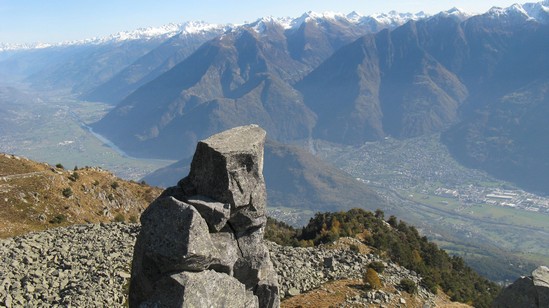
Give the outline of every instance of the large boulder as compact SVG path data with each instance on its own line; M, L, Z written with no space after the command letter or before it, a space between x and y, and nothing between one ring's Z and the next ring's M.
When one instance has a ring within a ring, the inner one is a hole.
M498 296L493 303L493 307L498 308L530 307L534 308L549 307L549 268L545 266L541 266L532 272L532 276L519 278L515 282L504 289Z
M263 175L263 155L266 132L256 124L232 129L213 136L198 143L189 175L180 181L177 186L168 188L147 209L141 217L142 229L135 246L130 289L130 307L218 307L276 307L280 306L278 280L263 239L266 220L266 190Z

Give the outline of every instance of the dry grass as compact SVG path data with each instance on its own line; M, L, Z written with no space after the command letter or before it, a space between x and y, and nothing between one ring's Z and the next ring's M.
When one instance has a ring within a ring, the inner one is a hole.
M9 155L0 155L0 237L4 238L25 233L69 224L107 222L117 219L127 221L138 219L142 211L161 193L161 189L133 182L124 181L105 171L94 168L81 168L76 171L59 169L48 165ZM75 171L79 175L72 176Z
M281 302L281 308L288 308L311 307L318 308L341 307L364 307L363 304L351 303L347 303L346 300L355 297L361 297L366 292L362 290L362 281L358 279L348 279L329 282L323 285L319 288L303 294L286 299ZM384 307L395 307L418 308L422 308L426 302L417 296L403 292L399 295L396 295L397 290L391 286L381 288L382 292L391 293L395 295L390 303L383 303ZM435 299L435 307L448 308L465 308L471 306L461 303L451 302L445 294L439 293ZM406 304L400 304L400 297L406 301ZM373 304L372 307L378 307Z

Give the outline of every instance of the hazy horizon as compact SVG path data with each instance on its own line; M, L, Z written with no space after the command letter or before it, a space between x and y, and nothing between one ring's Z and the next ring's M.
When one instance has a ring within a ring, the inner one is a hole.
M165 0L155 2L122 0L116 1L74 1L62 0L51 2L33 0L13 1L0 0L0 39L0 43L14 44L39 43L51 43L107 36L114 33L148 27L156 27L171 23L180 23L188 21L202 21L221 24L250 22L265 16L286 17L298 17L307 11L348 13L355 11L364 15L379 13L386 13L393 10L405 13L416 13L422 11L433 14L456 7L472 13L482 13L495 6L507 7L517 2L512 0L475 1L471 0L458 1L440 0L415 1L411 0L395 2L376 0L366 2L357 0L343 1L328 0L312 1L295 1L259 2L247 0L231 2L215 0L206 0L198 2Z

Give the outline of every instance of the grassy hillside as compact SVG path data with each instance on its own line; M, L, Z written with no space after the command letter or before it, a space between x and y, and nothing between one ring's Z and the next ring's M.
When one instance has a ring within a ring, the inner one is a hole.
M74 170L65 170L60 166L54 167L47 164L34 162L28 159L1 153L0 158L0 220L0 237L7 237L57 226L77 223L119 221L137 221L141 212L147 207L150 202L160 194L161 189L138 183L121 180L109 172L96 168L85 167Z

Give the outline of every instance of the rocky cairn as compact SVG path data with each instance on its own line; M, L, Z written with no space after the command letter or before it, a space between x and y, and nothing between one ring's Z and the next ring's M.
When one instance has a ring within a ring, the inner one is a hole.
M234 128L212 136L198 143L191 165L190 173L174 187L170 187L145 210L141 217L142 227L135 245L132 267L129 301L131 307L278 307L280 303L277 276L263 239L266 222L266 189L262 173L265 131L256 124Z

